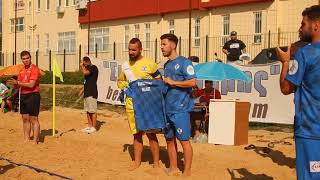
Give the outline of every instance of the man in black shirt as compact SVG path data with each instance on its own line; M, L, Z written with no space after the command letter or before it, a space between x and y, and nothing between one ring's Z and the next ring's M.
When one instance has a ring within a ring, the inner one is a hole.
M90 58L88 57L84 57L82 62L80 64L81 71L85 76L84 87L80 93L78 94L80 95L84 95L84 109L87 113L88 125L89 126L83 129L82 128L82 132L91 133L96 132L96 127L97 113L96 115L97 109L97 100L98 94L97 85L98 73L98 68L94 65L91 62Z
M246 46L242 41L237 39L237 33L236 31L232 31L231 34L231 40L227 41L224 45L223 47L223 51L227 56L227 60L228 62L232 62L240 59L239 58L239 57L241 54L246 52Z

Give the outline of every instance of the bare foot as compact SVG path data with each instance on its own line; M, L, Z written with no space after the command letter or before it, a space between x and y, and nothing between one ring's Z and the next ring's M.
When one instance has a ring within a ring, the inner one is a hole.
M176 169L168 169L167 174L169 176L180 176L181 174L181 173L178 168L174 168Z
M153 164L153 168L161 168L160 163L158 162Z
M135 162L133 162L128 169L129 171L133 171L138 168L139 168L140 164L139 162L139 164Z
M183 172L183 176L191 176L191 171L190 170L186 170Z

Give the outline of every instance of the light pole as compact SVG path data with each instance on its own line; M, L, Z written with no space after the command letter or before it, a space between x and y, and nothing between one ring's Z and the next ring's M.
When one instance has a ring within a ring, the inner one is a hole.
M17 0L15 0L15 12L14 27L14 35L15 33L14 37L15 45L14 49L15 47L14 54L14 60L13 65L17 64L16 63L16 61L17 57L16 59L17 53Z
M191 55L191 23L192 9L192 0L189 0L189 58Z
M90 12L90 4L91 0L88 0L88 6L87 4L88 12L88 35L87 39L88 37L87 41L88 45L87 52L88 56L90 53L90 26L91 22L89 21L91 21Z

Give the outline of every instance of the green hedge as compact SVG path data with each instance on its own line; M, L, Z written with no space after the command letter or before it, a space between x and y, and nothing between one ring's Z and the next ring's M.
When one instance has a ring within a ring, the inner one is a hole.
M83 84L84 80L84 75L80 72L62 72L63 77L64 81L65 82L60 82L60 79L56 77L56 84L66 84L75 85L79 85ZM41 77L40 82L42 84L52 84L52 76L53 76L52 72L48 71L45 71L45 76ZM0 83L2 80L6 80L10 78L11 77L6 77L4 78L0 78Z
M83 84L84 80L84 75L80 72L62 72L63 77L64 81L65 82L60 82L60 79L56 77L56 83L59 84L71 84L76 85ZM45 76L41 77L40 82L42 84L52 84L52 79L53 75L52 72L48 71L45 71Z

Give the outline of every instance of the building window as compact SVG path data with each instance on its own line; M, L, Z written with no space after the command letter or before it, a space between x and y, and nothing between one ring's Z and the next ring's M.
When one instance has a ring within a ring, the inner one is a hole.
M67 53L71 53L75 52L76 46L75 32L60 32L62 33L58 33L58 53L63 53L65 49Z
M31 36L29 34L27 37L27 48L30 52L31 48Z
M28 14L31 14L32 10L32 2L30 0L28 3Z
M223 20L223 28L222 32L223 30L222 39L222 45L223 45L229 40L230 32L230 15L224 15L222 16Z
M194 39L194 46L199 47L200 45L200 18L197 18L195 21L195 25L194 34L195 32L194 36L195 34Z
M50 48L50 43L49 34L47 34L49 33L45 34L45 41L46 49L46 53L49 54Z
M90 30L90 51L108 51L109 49L109 28L97 28L99 29L94 29Z
M73 5L77 4L76 3L76 0L73 0Z
M150 31L151 33L150 29L151 29L150 23L146 23L145 26L145 49L150 49L151 45L151 34Z
M46 0L46 10L49 10L50 8L50 0Z
M40 37L38 33L36 36L36 43L37 47L36 45L36 50L39 50L40 48Z
M175 21L173 20L169 20L169 32L170 34L174 34L175 32Z
M62 0L57 0L57 6L60 7L61 7L62 3Z
M133 37L138 38L139 38L140 29L140 25L139 24L135 24L134 26L135 30L135 36Z
M23 32L24 30L24 19L22 16L21 18L17 18L16 27L17 32ZM15 19L11 19L11 27L10 25L11 29L11 32L15 32L15 27L14 25Z
M124 40L124 49L127 50L128 49L128 45L130 40L129 41L130 35L130 29L129 25L125 25L124 29L125 27Z
M37 9L39 12L41 7L40 1L42 0L38 0L38 4Z
M261 43L262 39L261 31L262 29L262 12L256 12L254 13L255 19L255 28L254 39L254 43Z
M67 8L69 5L69 0L66 0L65 5Z

